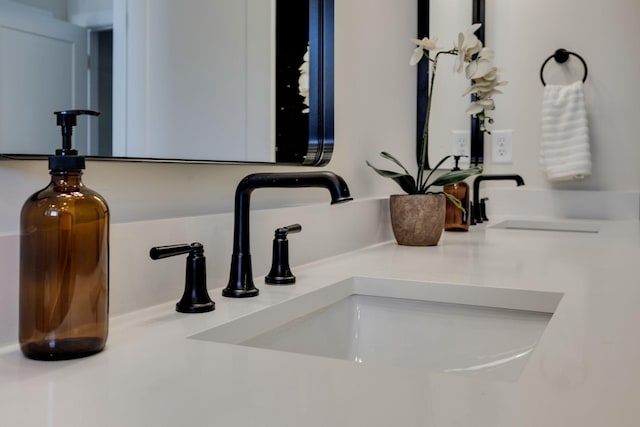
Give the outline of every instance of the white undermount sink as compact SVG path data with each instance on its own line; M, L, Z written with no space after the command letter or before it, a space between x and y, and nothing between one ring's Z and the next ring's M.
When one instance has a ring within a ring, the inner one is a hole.
M598 233L601 227L600 223L594 221L576 220L536 220L514 219L508 219L500 222L494 225L490 225L488 228L516 230L533 230L542 231L565 232L592 233Z
M425 368L447 373L475 375L502 380L517 380L562 296L558 293L396 280L355 277L289 300L192 336L195 339L348 360L354 362L413 368Z

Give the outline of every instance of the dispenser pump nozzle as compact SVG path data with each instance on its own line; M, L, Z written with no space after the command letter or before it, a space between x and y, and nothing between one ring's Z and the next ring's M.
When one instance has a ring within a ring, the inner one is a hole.
M49 157L49 169L54 170L85 169L85 164L84 157L76 155L79 153L72 146L72 140L73 128L77 123L77 115L90 115L97 116L101 113L90 110L65 110L53 112L57 118L57 125L61 126L62 142L62 148L56 150L55 156Z
M458 171L460 170L459 165L459 161L461 157L460 155L454 155L455 165L452 171Z

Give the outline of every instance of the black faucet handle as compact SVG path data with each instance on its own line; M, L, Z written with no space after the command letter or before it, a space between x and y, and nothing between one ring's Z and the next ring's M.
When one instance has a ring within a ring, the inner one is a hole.
M183 244L160 246L151 248L149 253L151 258L155 260L183 254L188 254L186 261L186 267L185 286L183 295L181 299L176 305L176 311L184 313L199 313L213 311L215 308L215 304L210 298L208 294L206 282L206 258L204 255L204 248L201 243L196 242L189 244Z
M192 245L188 244L178 244L174 245L170 245L153 247L150 250L149 254L152 259L156 260L160 259L188 253L192 250ZM198 245L203 246L198 243L193 243Z
M287 235L291 233L297 233L301 231L303 227L299 224L293 224L291 225L279 228L275 230L275 237L281 237L286 238Z
M273 242L273 249L272 264L270 272L265 277L265 283L275 285L285 285L294 284L296 280L290 269L289 264L288 242L287 235L290 233L299 233L303 227L299 224L294 224L288 226L279 228L275 230L275 234Z
M482 221L489 221L489 220L486 214L486 201L490 200L488 199L490 198L481 198L480 203L480 214Z
M473 201L469 202L469 212L468 216L469 220L469 225L476 225L476 211L475 213L476 208L473 202L471 202Z

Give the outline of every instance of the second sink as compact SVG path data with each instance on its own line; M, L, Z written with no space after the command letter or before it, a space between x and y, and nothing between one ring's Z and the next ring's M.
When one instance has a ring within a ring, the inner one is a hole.
M510 219L498 223L489 227L499 229L522 230L550 231L559 232L599 233L600 229L600 223L581 220L536 220Z

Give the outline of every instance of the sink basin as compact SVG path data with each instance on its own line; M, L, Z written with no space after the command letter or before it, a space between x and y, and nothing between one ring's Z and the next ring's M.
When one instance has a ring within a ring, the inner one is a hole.
M519 230L534 230L543 231L566 232L593 233L598 233L600 230L600 223L581 220L516 220L510 219L498 223L494 225L489 226L489 228Z
M300 296L190 337L196 339L347 360L351 362L413 368L425 368L447 373L480 376L496 379L514 381L518 378L561 298L559 293L379 279L358 277L346 280L308 294Z

